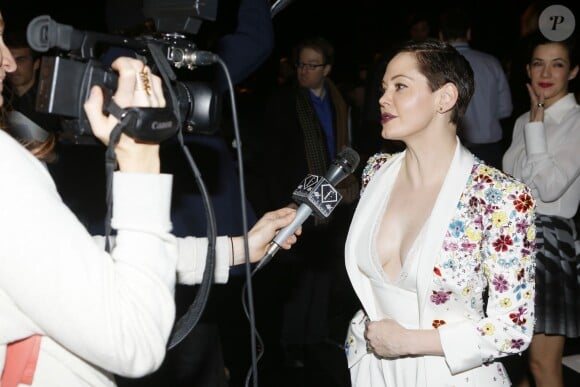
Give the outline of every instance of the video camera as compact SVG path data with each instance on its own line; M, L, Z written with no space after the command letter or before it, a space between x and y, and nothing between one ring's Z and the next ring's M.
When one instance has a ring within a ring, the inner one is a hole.
M63 131L68 132L76 138L93 134L83 107L92 86L99 85L105 92L105 105L117 87L117 74L101 61L102 54L114 47L129 52L144 60L154 72L162 77L167 104L165 109L132 108L135 118L131 125L138 128L128 135L147 141L161 141L175 135L181 128L190 133L211 133L216 130L221 106L221 98L209 84L200 81L188 82L179 82L171 67L193 70L197 67L215 63L219 58L210 52L198 50L188 36L198 32L203 20L215 21L217 12L217 0L143 0L143 16L155 21L155 31L135 38L101 33L75 30L72 26L57 23L47 15L35 17L27 26L27 38L30 46L35 50L41 52L57 49L55 56L43 56L41 65L36 105L36 111L63 116Z

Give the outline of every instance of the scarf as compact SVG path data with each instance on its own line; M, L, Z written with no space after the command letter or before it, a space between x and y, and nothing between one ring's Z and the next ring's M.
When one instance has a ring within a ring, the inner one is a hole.
M320 176L325 176L331 161L328 156L328 149L324 134L315 111L312 105L308 89L299 88L297 93L296 104L296 109L299 123L303 131L305 152L308 169L308 173ZM333 110L333 122L335 130L335 142L337 151L340 151L349 145L348 126L348 110L347 105L338 89L330 79L326 79L325 84L331 103ZM343 197L343 203L349 204L358 198L359 193L358 184L358 180L351 174L336 187Z
M300 88L297 93L296 104L296 109L299 123L303 131L305 151L308 168L308 172L315 175L324 176L330 163L328 155L328 150L323 131L320 124L311 102L308 89ZM332 81L326 79L325 84L331 103L333 110L333 122L335 129L335 137L336 149L339 151L348 145L348 112L346 104L340 93Z

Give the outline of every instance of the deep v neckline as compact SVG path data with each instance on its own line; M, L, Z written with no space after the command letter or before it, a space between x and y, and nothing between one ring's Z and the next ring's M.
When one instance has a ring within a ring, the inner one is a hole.
M418 258L418 253L420 244L419 242L423 239L426 228L430 218L428 217L417 234L413 242L407 252L405 258L402 263L399 271L391 278L384 270L377 252L377 241L378 225L375 225L375 231L371 234L373 237L371 252L372 250L373 263L380 276L386 280L390 284L397 284L404 280L409 276L411 264L415 262Z
M411 254L415 254L418 247L417 244L420 239L423 239L424 232L433 212L433 206L431 209L427 217L415 237L411 245L407 251L400 265L400 269L395 274L392 279L384 270L377 250L378 242L378 235L381 225L382 218L389 204L394 186L399 178L403 166L400 166L394 177L394 179L388 193L384 199L382 205L382 210L377 214L383 214L375 218L374 225L374 229L371 235L371 254L373 262L381 276L383 278L390 284L398 284L403 280L407 278L409 274L409 261L414 261L417 259L409 259ZM435 205L436 199L433 205Z

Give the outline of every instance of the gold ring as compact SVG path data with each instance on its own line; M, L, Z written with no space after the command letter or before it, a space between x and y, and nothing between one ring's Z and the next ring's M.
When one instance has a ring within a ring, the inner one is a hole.
M142 71L136 74L136 90L144 90L149 97L151 94L151 87L149 73L147 67L144 67Z
M537 108L544 108L544 103L537 103Z

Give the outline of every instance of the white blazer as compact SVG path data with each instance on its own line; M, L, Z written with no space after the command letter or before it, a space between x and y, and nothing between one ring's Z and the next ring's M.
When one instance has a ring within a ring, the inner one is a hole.
M511 177L477 160L458 140L453 160L431 213L418 259L417 284L418 326L422 329L438 329L445 356L424 356L418 359L417 386L476 385L493 386L510 384L506 371L495 359L525 350L531 341L534 319L534 297L535 251L534 203L529 188ZM379 358L365 351L363 312L372 320L382 319L375 307L377 290L373 291L369 278L360 271L358 261L370 258L375 243L373 229L382 216L381 209L388 199L405 154L378 154L370 158L363 173L363 192L350 227L345 250L346 268L354 289L362 304L364 312L359 311L351 322L346 342L346 350L353 386L383 386L387 378L382 374L380 362L394 361ZM444 294L449 299L442 303L435 298L436 294ZM488 298L484 300L482 292L488 288Z

